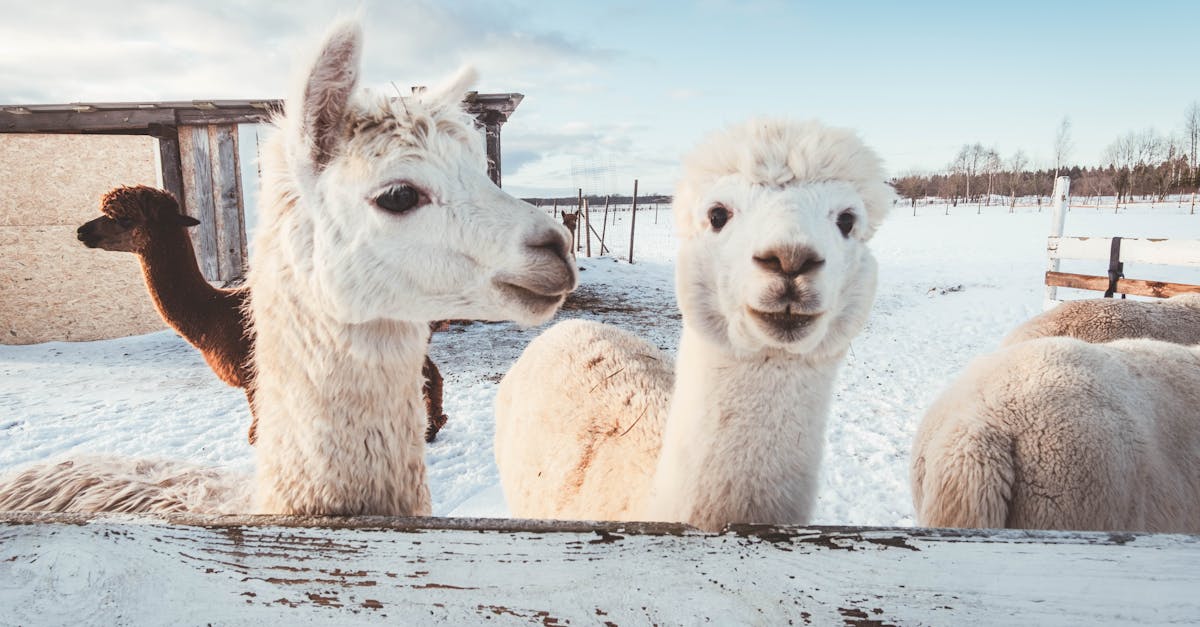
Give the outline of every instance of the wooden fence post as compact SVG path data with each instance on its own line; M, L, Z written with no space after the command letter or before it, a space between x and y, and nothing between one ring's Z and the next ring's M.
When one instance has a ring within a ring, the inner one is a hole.
M578 211L583 212L583 236L586 240L586 256L591 257L590 239L591 239L589 231L590 227L590 222L588 218L588 212L586 212L582 195L582 189L578 188Z
M604 253L606 238L607 217L609 212L610 196L606 195L604 212L602 220L602 228L600 236L601 250L601 254Z
M1070 180L1068 176L1061 176L1056 179L1053 195L1053 206L1051 228L1051 237L1062 237L1064 230L1067 198L1069 194ZM1048 285L1045 292L1046 298L1044 305L1045 309L1050 309L1056 304L1057 296L1057 287ZM1048 250L1047 272L1059 272L1060 260L1056 255L1050 255Z
M636 223L637 196L638 192L638 180L635 179L633 195L632 199L631 216L630 241L628 256L628 262L632 265L634 254L634 239Z

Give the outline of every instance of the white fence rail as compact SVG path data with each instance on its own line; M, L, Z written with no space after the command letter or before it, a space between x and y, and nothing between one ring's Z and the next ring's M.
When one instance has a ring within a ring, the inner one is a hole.
M1122 262L1195 267L1200 267L1200 240L1148 239L1122 238L1120 246L1120 258ZM1047 255L1051 259L1067 259L1108 261L1111 247L1111 239L1098 237L1052 237L1048 239Z

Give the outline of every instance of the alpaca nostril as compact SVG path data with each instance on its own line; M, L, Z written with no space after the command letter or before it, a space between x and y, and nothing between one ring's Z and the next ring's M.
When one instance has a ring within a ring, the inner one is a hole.
M569 245L567 240L560 229L544 231L536 236L526 241L526 247L534 251L547 251L560 258L565 262L569 263L569 253L568 249Z
M801 246L790 246L769 250L753 256L754 263L767 272L780 275L790 279L803 275L812 273L824 265L825 261L816 252L809 248Z

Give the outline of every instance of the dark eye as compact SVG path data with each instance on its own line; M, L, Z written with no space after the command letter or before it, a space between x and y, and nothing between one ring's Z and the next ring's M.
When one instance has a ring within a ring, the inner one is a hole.
M708 219L714 231L719 232L725 225L728 221L731 215L728 209L721 205L716 205L708 210Z
M128 228L133 227L134 223L133 219L126 217L117 217L116 222L123 228Z
M421 205L423 200L421 192L410 185L402 185L389 189L374 199L374 203L380 208L389 212L398 214L407 212Z
M843 236L848 237L856 222L856 217L849 209L839 214L836 221L839 229Z

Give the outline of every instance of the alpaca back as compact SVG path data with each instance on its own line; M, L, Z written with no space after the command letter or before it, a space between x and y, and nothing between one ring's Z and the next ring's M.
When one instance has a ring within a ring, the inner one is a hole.
M1001 345L1006 346L1041 337L1069 336L1093 343L1107 342L1118 339L1146 338L1182 344L1200 344L1200 294L1185 294L1159 301L1138 301L1122 299L1090 299L1065 302L1023 323L1002 340Z
M673 381L671 359L655 347L621 329L589 321L575 320L561 322L534 339L501 381L497 395L495 453L505 495L513 516L534 518L627 520L640 514L652 483Z
M927 412L915 439L911 480L918 524L941 527L994 527L1095 530L1200 531L1200 423L1195 408L1200 406L1200 358L1197 349L1149 340L1125 340L1097 346L1068 338L1048 338L1022 343L976 360Z
M85 456L68 461L34 464L0 479L0 511L163 513L231 514L249 512L250 476L167 460L122 458L107 456Z

